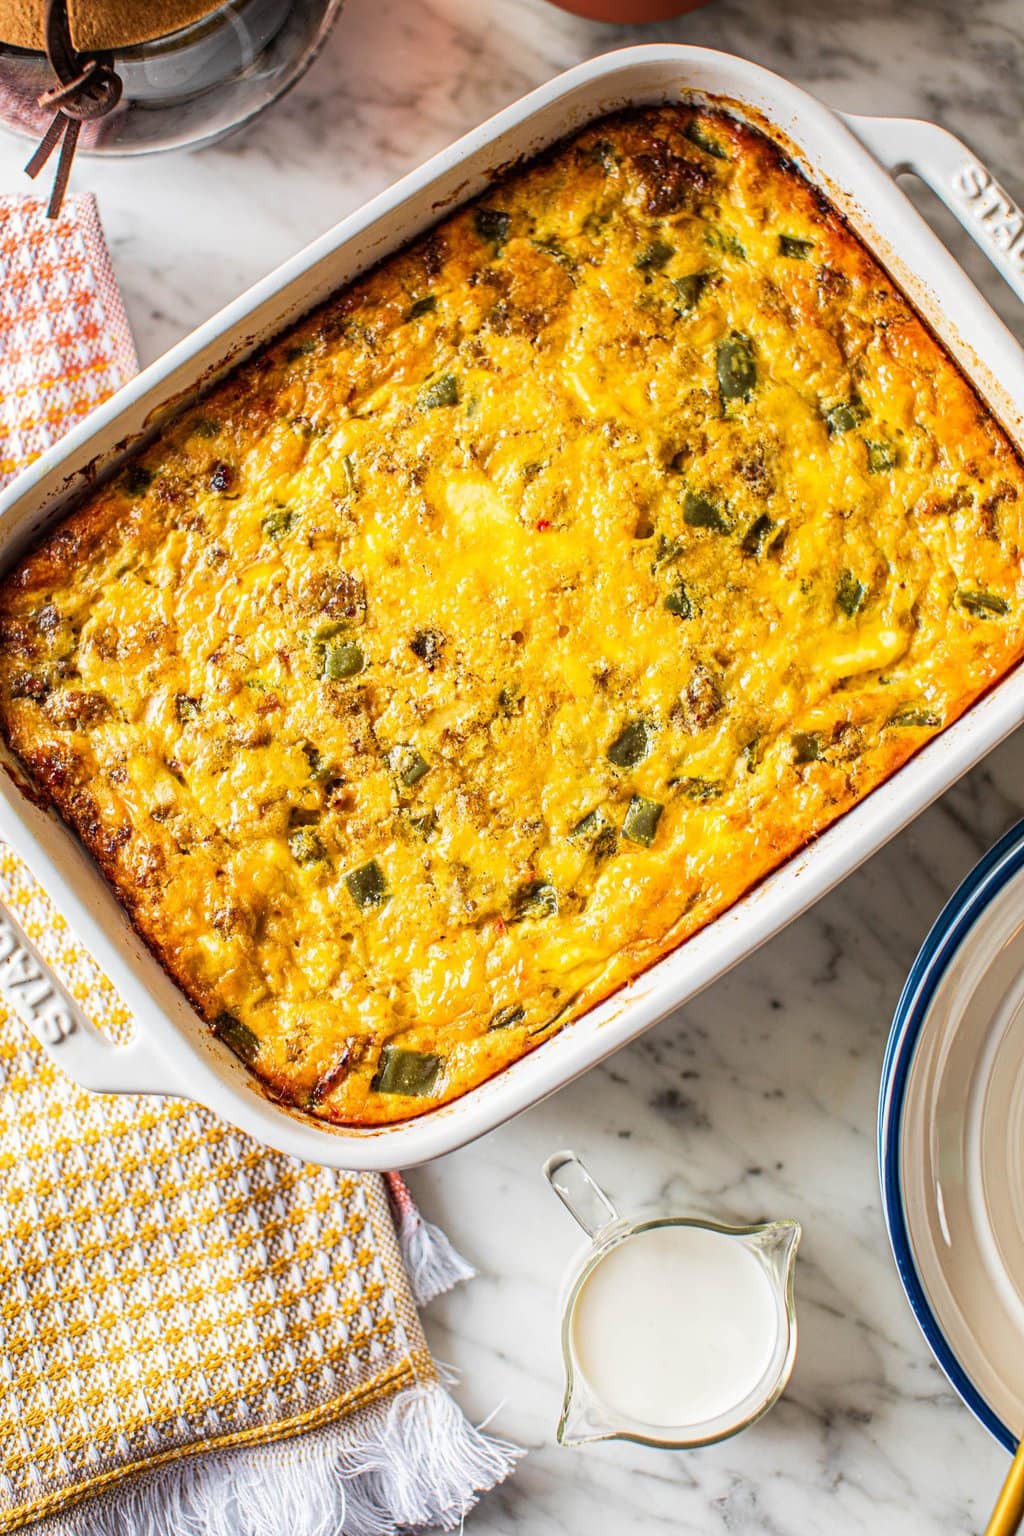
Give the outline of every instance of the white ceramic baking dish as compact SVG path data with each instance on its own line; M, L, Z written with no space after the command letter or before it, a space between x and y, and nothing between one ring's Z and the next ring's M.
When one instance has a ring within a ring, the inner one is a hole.
M489 183L496 169L541 150L601 114L628 105L714 96L780 135L806 173L831 196L959 361L1015 440L1024 442L1024 353L896 185L894 174L912 169L933 185L1024 299L1024 217L967 148L938 127L919 122L839 117L810 95L762 68L723 53L682 46L649 46L612 53L573 69L505 110L368 204L245 294L137 378L22 475L0 499L0 569L5 569L100 476L247 352ZM315 1162L360 1170L411 1166L463 1145L570 1081L708 985L826 893L1008 734L1024 716L1024 677L1019 668L879 789L724 915L602 1005L482 1086L414 1121L370 1130L332 1128L268 1100L256 1081L206 1028L130 926L95 864L55 814L41 810L19 787L17 768L0 775L0 835L21 855L132 1008L138 1025L130 1045L114 1046L90 1026L9 915L0 926L0 989L68 1073L89 1089L182 1095L202 1102L267 1144Z

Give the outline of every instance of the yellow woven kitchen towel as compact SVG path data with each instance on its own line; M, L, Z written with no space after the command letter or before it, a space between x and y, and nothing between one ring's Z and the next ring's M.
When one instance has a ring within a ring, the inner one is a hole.
M406 1265L422 1300L470 1272L435 1230L421 1220L398 1176L380 1176L336 1173L270 1152L189 1101L90 1095L64 1077L17 1020L0 1008L0 1533L31 1527L34 1536L374 1536L429 1524L453 1529L481 1492L508 1474L518 1452L469 1426L446 1389L426 1347ZM96 298L106 259L78 263L74 304L52 306L30 281L31 304L8 306L0 355L0 397L10 438L19 401L55 400L42 414L67 429L80 404L52 381L54 356L75 371L87 359L122 355L131 345L120 305ZM133 1026L126 1007L16 856L0 846L0 895L98 1027L124 1040ZM100 235L91 200L85 200L86 235L69 225L83 201L73 199L51 233L86 250ZM96 325L99 311L113 331L85 348L75 324ZM44 269L62 270L59 249L36 246ZM16 450L31 457L46 444L37 434ZM0 240L0 292L6 293L7 258ZM20 393L11 390L14 357ZM101 366L79 375L95 382Z

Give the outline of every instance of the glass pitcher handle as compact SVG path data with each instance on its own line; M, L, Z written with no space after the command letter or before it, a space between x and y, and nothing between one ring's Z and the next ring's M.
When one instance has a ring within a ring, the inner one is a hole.
M550 1185L581 1228L592 1238L619 1219L618 1212L577 1155L568 1149L549 1156L543 1171Z

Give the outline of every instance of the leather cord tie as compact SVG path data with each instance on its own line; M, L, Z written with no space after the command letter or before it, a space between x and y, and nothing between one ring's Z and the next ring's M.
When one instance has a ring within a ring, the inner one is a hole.
M80 54L72 45L66 0L46 0L45 39L47 56L59 84L37 98L41 108L55 108L54 116L44 136L25 169L29 178L36 178L59 144L60 152L47 212L49 219L58 217L65 195L82 122L101 118L115 108L122 96L122 82L105 56Z

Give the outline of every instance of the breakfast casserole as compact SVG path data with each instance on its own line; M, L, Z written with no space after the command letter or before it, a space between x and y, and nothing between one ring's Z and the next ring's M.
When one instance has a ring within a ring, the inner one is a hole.
M17 566L0 587L0 724L13 753L96 858L139 931L214 1031L279 1099L332 1123L363 1125L406 1119L482 1083L675 948L872 790L1019 660L1022 648L1022 462L993 416L854 232L768 137L722 110L678 104L609 116L502 180L248 360L104 484Z

